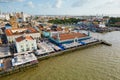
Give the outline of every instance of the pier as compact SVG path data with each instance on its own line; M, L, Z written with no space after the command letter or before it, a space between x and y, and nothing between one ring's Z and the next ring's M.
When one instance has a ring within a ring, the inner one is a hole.
M103 40L102 39L101 43L107 45L108 46L112 46L112 44L107 42Z
M88 47L97 45L102 44L109 46L111 46L113 45L103 40L99 40L94 42L93 42L83 45L81 45L74 47L68 49L55 52L49 53L45 54L47 55L37 56L37 58L39 61L44 60L48 58L49 58L61 55L71 53L74 51L76 51L82 49L88 48ZM19 72L24 71L27 69L35 67L37 64L38 63L32 64L28 63L26 64L14 67L11 68L11 69L4 71L0 72L0 77L9 75L15 73Z
M63 54L72 53L74 51L75 51L87 48L91 46L93 46L101 44L109 46L111 46L113 45L103 40L99 40L99 41L94 42L84 45L78 46L68 49L66 49L66 50L53 53L43 56L38 56L38 60L42 60L52 57L58 56Z

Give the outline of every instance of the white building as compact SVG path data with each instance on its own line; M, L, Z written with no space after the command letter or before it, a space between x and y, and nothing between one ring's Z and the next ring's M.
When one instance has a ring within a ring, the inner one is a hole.
M22 17L23 21L26 21L27 17L30 17L30 15L22 12L21 15L22 13Z
M15 43L18 54L20 52L30 51L38 49L37 48L36 40L34 39L32 38L34 37L28 36L21 36L15 39L16 40Z
M0 13L0 19L4 19L9 20L10 18L9 14L7 12L6 14Z
M99 27L103 28L106 27L104 22L100 22Z
M38 31L31 27L29 28L25 28L11 29L6 29L5 31L7 38L8 42L14 42L15 40L15 38L22 36L25 32L26 34L26 36L31 36L35 39L42 37L41 36L41 35Z

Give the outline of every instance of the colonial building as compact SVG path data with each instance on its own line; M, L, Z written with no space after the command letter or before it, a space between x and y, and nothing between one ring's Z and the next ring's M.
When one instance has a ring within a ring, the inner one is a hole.
M21 36L15 39L15 43L18 54L20 52L30 51L38 49L37 48L36 40L35 39L34 40L32 36L28 36L22 35L24 36Z
M14 42L15 40L15 38L22 36L25 32L26 36L31 36L35 39L37 39L41 37L40 33L35 29L31 27L28 28L24 28L12 29L6 29L5 31L7 38L8 42Z
M50 40L55 43L57 44L61 44L71 42L78 42L78 41L90 38L89 33L87 34L82 33L78 32L70 32L68 33L56 33L52 34Z

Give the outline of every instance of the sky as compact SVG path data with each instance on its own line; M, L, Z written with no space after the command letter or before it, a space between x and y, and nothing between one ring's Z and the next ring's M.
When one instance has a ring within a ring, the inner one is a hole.
M0 11L3 12L24 12L29 14L38 15L100 15L104 14L102 15L113 14L120 14L120 0L0 0Z

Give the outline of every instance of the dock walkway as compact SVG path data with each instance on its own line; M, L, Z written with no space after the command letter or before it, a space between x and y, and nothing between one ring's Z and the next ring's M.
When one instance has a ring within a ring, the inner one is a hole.
M37 59L40 60L44 60L44 59L57 56L68 53L78 50L85 48L89 48L88 47L100 44L103 44L108 46L112 46L113 45L103 40L97 40L97 41L86 44L82 45L79 45L68 49L55 52L49 53L45 55L41 56L37 56ZM36 65L36 63L34 64L28 64L30 63L22 65L15 67L13 67L10 69L9 70L0 72L0 76L3 76L13 74L13 73L22 71L28 67Z

